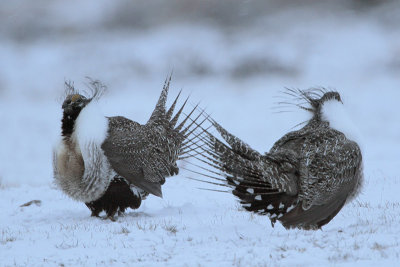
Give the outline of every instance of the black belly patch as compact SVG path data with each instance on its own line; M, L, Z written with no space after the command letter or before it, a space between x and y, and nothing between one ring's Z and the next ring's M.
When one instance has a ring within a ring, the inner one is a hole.
M92 216L98 216L102 211L106 212L108 218L113 219L114 215L118 212L124 212L128 208L136 209L140 207L141 203L141 196L133 193L129 185L126 180L120 177L116 176L111 182L107 190L103 196L97 200L91 202L85 203L92 212Z

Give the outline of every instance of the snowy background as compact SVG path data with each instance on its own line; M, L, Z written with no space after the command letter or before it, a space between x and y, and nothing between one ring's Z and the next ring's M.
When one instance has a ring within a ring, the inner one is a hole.
M148 1L92 1L7 0L0 3L0 266L173 266L305 266L338 265L359 266L378 265L395 266L400 262L400 118L398 108L400 96L400 4L396 1L301 1L258 0L236 1L198 1L194 0ZM184 178L190 174L181 169L180 175L169 179L163 188L164 200L150 196L138 211L130 211L116 222L93 219L84 204L72 201L55 188L52 182L51 150L60 132L61 98L65 79L74 81L77 88L85 88L86 76L101 80L109 89L101 103L105 115L123 115L142 123L147 120L156 102L164 80L172 69L174 74L170 94L170 101L183 87L183 96L189 96L193 104L198 102L222 124L259 151L267 151L276 140L305 118L306 114L294 109L289 113L275 113L281 92L285 87L305 89L316 85L340 90L350 115L362 136L366 182L361 195L346 207L321 231L285 230L278 222L273 229L267 218L243 212L232 195L199 190L204 185ZM31 200L42 200L41 205L19 206Z

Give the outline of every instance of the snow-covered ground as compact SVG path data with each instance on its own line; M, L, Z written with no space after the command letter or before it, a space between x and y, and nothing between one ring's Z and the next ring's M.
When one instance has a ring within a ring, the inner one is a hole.
M6 1L1 4L0 61L0 266L74 266L78 265L131 266L264 266L378 265L396 266L400 260L400 118L398 107L400 96L400 56L399 5L393 3L368 9L287 7L257 17L244 26L238 22L231 27L206 20L173 20L169 23L151 22L143 29L115 26L105 14L115 6L105 1L88 1L77 9L78 1L37 1ZM192 104L198 102L225 127L260 151L267 151L277 139L306 118L306 114L292 108L290 113L274 113L283 87L302 88L321 86L336 89L341 92L350 116L362 135L361 143L364 156L365 184L360 196L346 207L321 231L285 230L278 222L273 229L268 219L242 211L232 195L199 190L204 185L184 177L193 175L181 169L180 175L169 179L163 188L164 200L150 196L137 211L129 210L126 215L113 222L91 218L89 210L83 204L72 201L55 188L52 182L51 152L60 130L61 109L60 98L65 80L73 80L78 88L85 88L85 75L100 80L110 88L101 102L105 115L123 115L142 123L148 118L155 104L165 78L172 69L173 73L170 100L183 88L183 96L190 96ZM19 206L31 200L41 200L41 205ZM238 7L243 9L252 2L246 1Z

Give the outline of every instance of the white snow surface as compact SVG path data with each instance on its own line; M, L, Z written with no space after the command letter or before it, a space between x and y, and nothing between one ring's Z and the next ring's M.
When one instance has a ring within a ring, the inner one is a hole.
M78 1L57 1L47 6L39 3L5 1L1 3L0 86L0 266L327 266L398 266L400 259L400 118L398 110L400 95L400 30L388 22L399 9L396 5L379 6L370 11L316 10L307 7L287 9L258 18L250 26L226 28L206 22L168 23L143 29L118 29L102 27L102 19L107 10L112 10L112 3L88 1L78 10ZM62 113L59 98L63 93L64 80L74 80L76 87L85 88L85 76L102 80L110 89L98 102L106 116L122 115L144 124L154 108L165 78L172 69L173 74L168 105L183 87L181 103L188 94L192 105L198 102L223 126L261 152L268 151L275 141L307 118L308 114L290 105L276 104L290 100L282 92L285 87L305 89L318 86L335 89L340 92L349 117L362 137L365 183L360 195L350 203L327 225L318 231L285 230L278 222L273 229L267 217L246 213L231 194L199 190L205 188L222 189L185 178L197 176L183 169L191 166L186 162L180 162L180 175L168 179L163 188L163 199L149 196L138 210L130 210L115 222L90 217L90 212L83 203L73 201L55 187L52 176L52 145L59 139ZM39 37L20 38L9 36L7 31L25 23L27 30L21 32L29 35L33 21L39 21L43 31ZM41 205L19 206L31 200L41 200ZM391 15L382 20L385 9Z

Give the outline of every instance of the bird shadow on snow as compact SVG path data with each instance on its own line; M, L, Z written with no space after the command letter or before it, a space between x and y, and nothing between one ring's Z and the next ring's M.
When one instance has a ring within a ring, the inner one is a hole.
M129 211L123 214L118 216L117 219L118 220L120 218L145 218L154 217L154 216L148 213L140 211Z
M176 216L181 216L184 212L185 214L193 212L194 208L194 205L190 203L184 203L183 205L175 206L171 205L167 205L159 208L157 209L153 209L148 206L141 207L141 211L130 210L119 216L120 217L132 218L147 217L151 217L155 218L157 217Z

